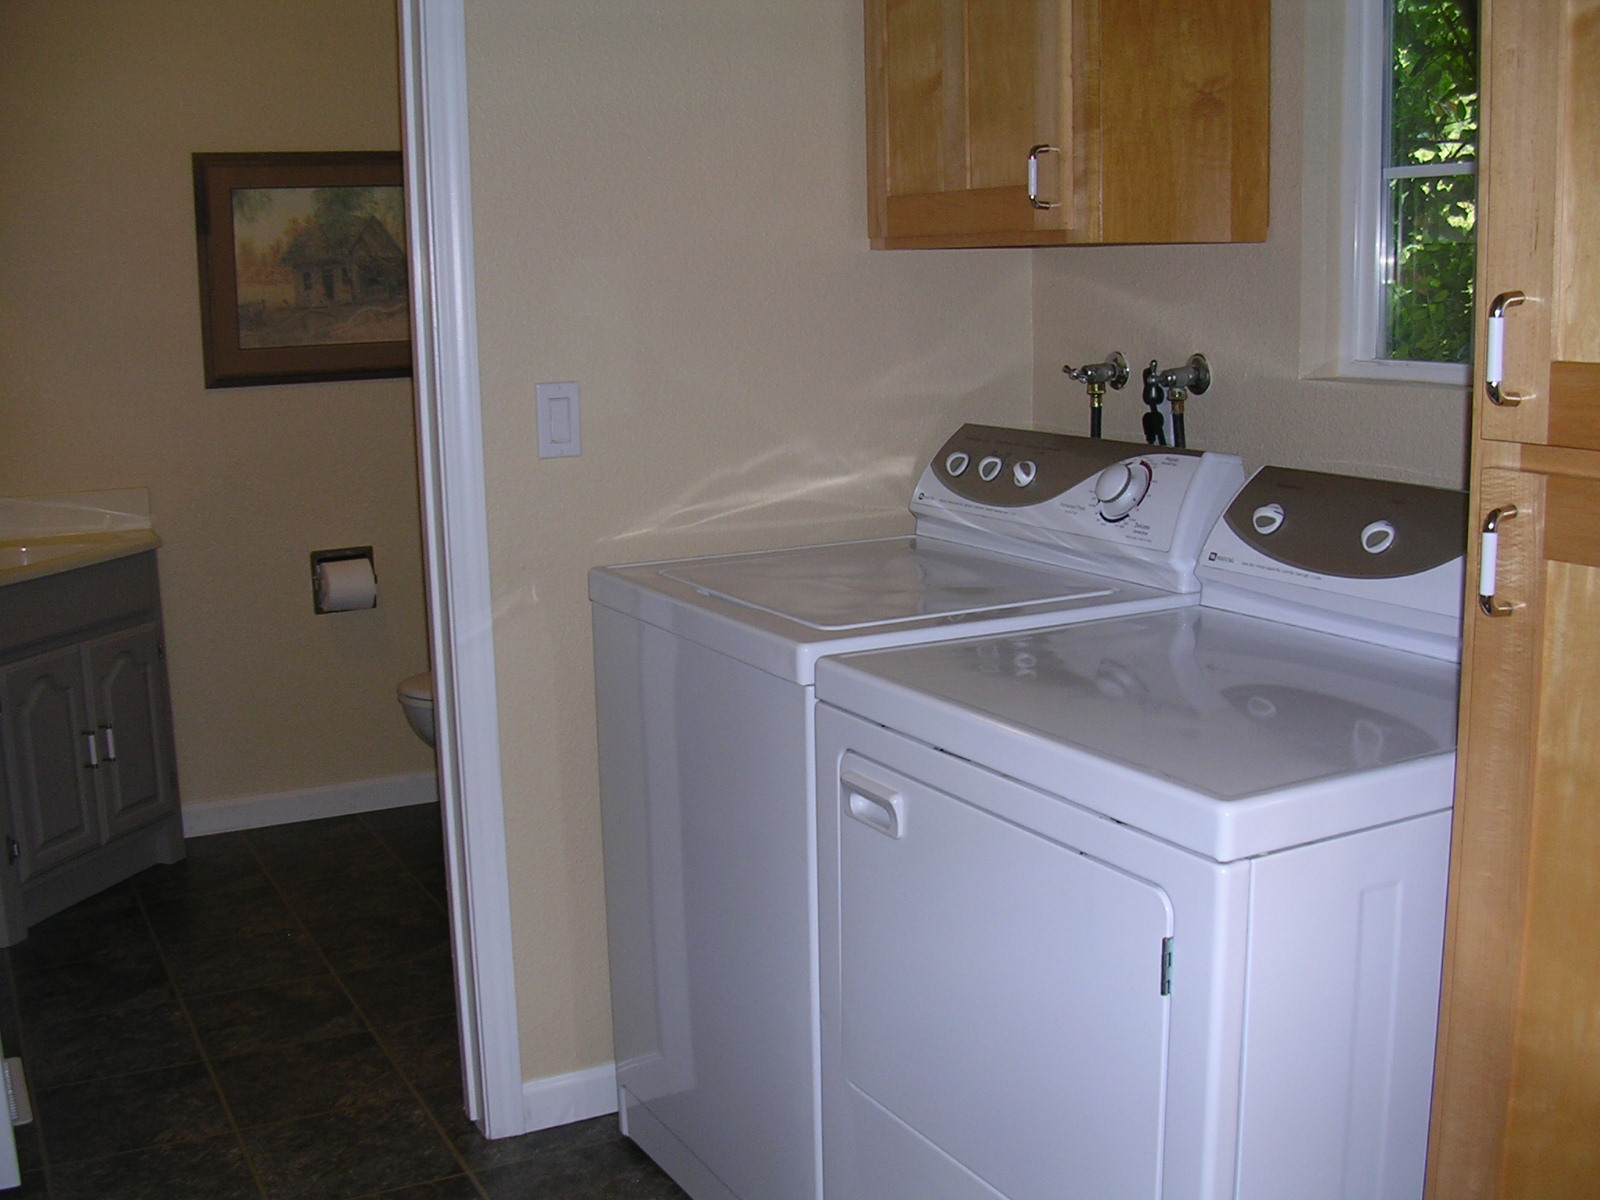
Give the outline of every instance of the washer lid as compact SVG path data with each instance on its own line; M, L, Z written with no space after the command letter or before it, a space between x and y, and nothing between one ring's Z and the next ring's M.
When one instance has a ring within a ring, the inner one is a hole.
M865 629L933 617L954 617L1044 603L1070 602L1109 596L1121 590L1114 580L1099 581L992 555L980 556L926 539L895 539L816 546L674 563L663 568L660 574L709 595L821 630Z

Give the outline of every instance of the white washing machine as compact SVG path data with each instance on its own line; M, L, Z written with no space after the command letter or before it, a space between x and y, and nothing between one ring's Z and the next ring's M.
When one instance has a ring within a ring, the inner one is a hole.
M1194 605L1199 595L1193 565L1205 533L1244 478L1237 458L969 424L952 437L922 474L912 500L916 536L595 570L591 575L608 928L619 1104L624 1130L698 1200L817 1200L821 1182L813 676L819 656Z
M821 974L825 1193L833 1200L1421 1200L1442 950L1457 703L1465 496L1433 489L1266 468L1230 504L1201 553L1201 606L828 659L817 667Z

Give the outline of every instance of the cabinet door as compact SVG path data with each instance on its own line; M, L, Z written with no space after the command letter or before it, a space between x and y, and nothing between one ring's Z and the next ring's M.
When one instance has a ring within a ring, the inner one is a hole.
M157 627L151 625L91 642L84 651L92 691L96 736L100 742L100 761L97 776L108 838L116 837L172 812L178 800L172 784L172 756L165 673Z
M1480 308L1498 296L1522 293L1526 299L1505 309L1503 385L1520 402L1481 405L1480 436L1495 440L1600 450L1600 207L1593 199L1600 191L1600 12L1581 0L1525 0L1484 4L1482 176L1480 182ZM1486 380L1488 336L1479 339L1476 379Z
M1452 862L1452 892L1429 1192L1437 1200L1588 1200L1600 1173L1600 979L1593 966L1600 951L1600 804L1600 758L1593 749L1600 725L1600 479L1495 468L1480 472L1479 505L1518 512L1500 523L1496 603L1512 607L1505 617L1476 613L1469 626L1461 771Z
M1268 223L1270 5L1266 0L867 0L869 229L875 245L886 247L1264 241Z
M880 238L936 237L969 234L1017 237L1039 230L1066 227L1073 206L1037 207L1029 198L1030 152L1040 144L1055 148L1037 156L1040 202L1059 202L1074 178L1061 160L1076 149L1063 143L1066 33L1062 0L868 0L869 136L873 141L869 176L872 234Z
M0 728L5 740L5 767L20 853L19 876L22 881L101 844L101 831L95 803L93 775L89 766L91 725L79 650L73 647L22 661L0 670Z

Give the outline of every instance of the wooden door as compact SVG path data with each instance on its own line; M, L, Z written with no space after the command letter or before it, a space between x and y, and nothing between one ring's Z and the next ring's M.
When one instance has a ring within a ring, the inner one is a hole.
M1488 608L1471 605L1466 626L1460 759L1428 1194L1434 1200L1591 1200L1600 1190L1600 815L1600 347L1600 205L1600 4L1593 0L1489 0L1484 9L1484 109L1477 379L1485 379L1485 309L1493 296L1521 292L1528 298L1506 311L1504 390L1521 402L1498 406L1477 388L1472 476L1473 510L1480 525L1497 513L1499 563Z
M1591 0L1486 0L1483 21L1483 157L1480 190L1480 310L1497 296L1527 297L1505 310L1504 388L1521 402L1481 406L1478 433L1484 439L1600 450L1600 219L1594 198L1600 194L1600 5Z
M1268 0L866 0L869 231L876 247L1017 246L1074 243L1167 243L1265 240L1268 225L1270 8Z
M1062 162L1074 149L1062 141L1069 120L1064 107L1067 6L1063 0L867 0L870 223L873 238L916 239L978 234L1013 239L1038 229L1062 229L1072 214L1072 205L1060 203L1073 178ZM1029 199L1030 156L1034 159L1039 205Z

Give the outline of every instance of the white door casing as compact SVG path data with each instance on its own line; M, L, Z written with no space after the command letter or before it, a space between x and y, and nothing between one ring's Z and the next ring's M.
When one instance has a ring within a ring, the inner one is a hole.
M444 818L456 984L467 1111L490 1139L526 1133L501 776L478 365L466 67L464 0L398 0L417 429L441 804Z

